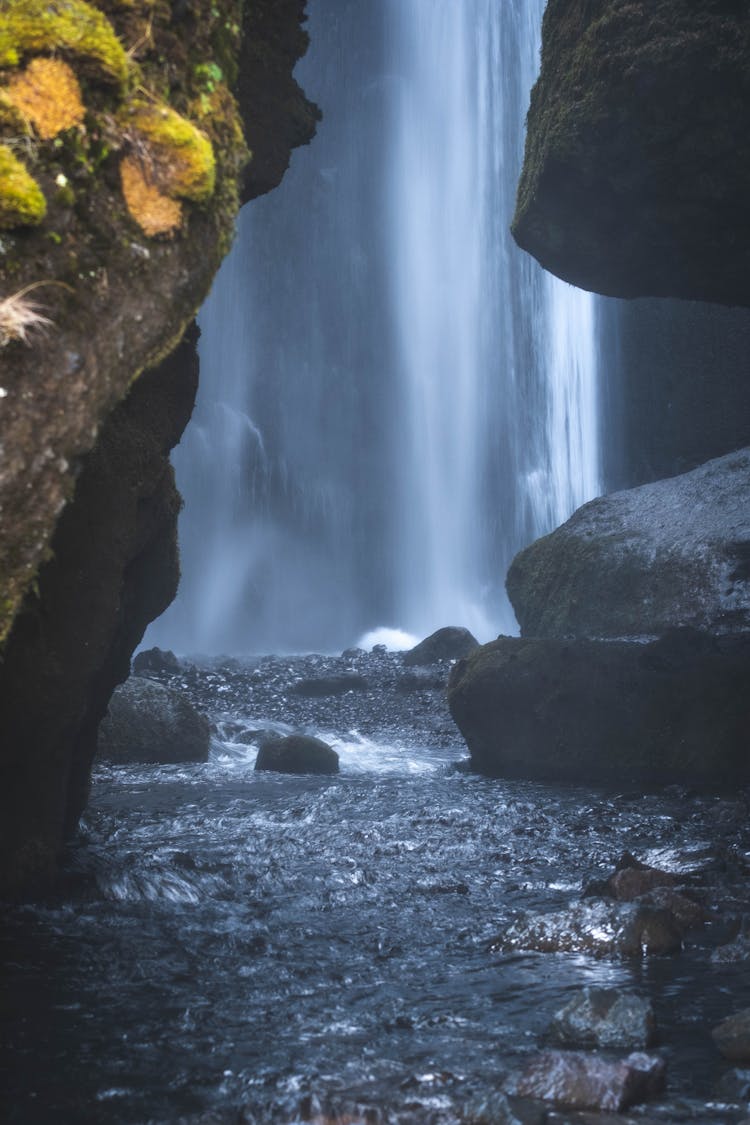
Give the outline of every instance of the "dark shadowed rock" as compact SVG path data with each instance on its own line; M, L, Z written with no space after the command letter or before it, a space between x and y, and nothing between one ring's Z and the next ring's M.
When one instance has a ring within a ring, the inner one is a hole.
M750 448L704 464L690 473L598 498L580 508L567 522L517 555L508 571L507 589L524 636L565 637L571 636L616 637L655 635L675 626L687 625L717 633L750 629L750 508L746 502L750 486Z
M744 1009L727 1018L714 1028L711 1033L713 1039L720 1052L727 1058L733 1061L750 1061L750 1009Z
M648 645L585 640L574 641L503 638L482 647L452 670L448 692L450 711L468 745L474 769L491 775L594 783L603 782L643 784L681 782L716 790L747 781L750 774L746 740L750 722L750 633L712 638L687 630Z
M548 269L576 285L614 296L673 296L731 304L750 304L750 283L745 243L736 233L747 228L750 193L750 159L735 143L750 127L750 33L744 5L730 0L712 0L698 5L687 0L595 0L550 0L544 18L541 74L531 96L524 163L513 226L514 238Z
M256 761L255 769L295 774L336 774L339 769L338 755L329 745L317 738L305 735L293 735L285 737L267 737L262 743Z
M648 1000L620 989L585 988L556 1014L550 1029L551 1039L563 1046L643 1049L652 1045L655 1039L656 1023L652 1006Z
M469 630L461 627L445 627L438 630L403 655L403 663L407 666L429 665L444 660L456 660L465 657L478 647L479 643Z
M210 744L210 730L208 720L197 712L187 698L180 693L148 679L132 677L115 691L110 701L108 714L99 727L98 742L98 753L101 758L118 763L137 762L166 764L189 761L207 761Z
M354 673L297 680L292 686L291 691L295 694L311 698L319 698L344 694L349 691L368 691L368 681L364 676Z
M665 1062L660 1058L635 1052L622 1060L613 1063L594 1055L575 1052L548 1051L535 1056L513 1082L512 1092L520 1096L536 1098L571 1108L621 1112L631 1106L659 1096L665 1085Z
M151 673L173 673L180 671L180 662L174 653L170 650L163 650L156 647L137 653L133 661L133 676L147 676Z

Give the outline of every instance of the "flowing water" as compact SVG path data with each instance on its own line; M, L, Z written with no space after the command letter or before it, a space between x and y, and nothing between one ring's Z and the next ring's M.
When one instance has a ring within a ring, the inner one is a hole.
M395 654L358 658L371 690L327 700L304 700L290 691L295 678L341 671L341 662L314 657L184 671L172 679L215 717L212 758L206 765L98 767L82 840L72 848L69 886L43 905L3 907L1 1055L3 1120L16 1125L130 1125L254 1121L280 1124L314 1116L317 1108L371 1107L367 1121L456 1124L499 1095L506 1076L543 1045L552 1014L585 984L625 986L653 1000L669 1074L668 1095L647 1111L648 1121L726 1124L739 1121L748 1107L719 1105L712 1091L725 1069L708 1033L723 1015L750 1004L746 965L712 959L713 945L732 936L727 914L745 911L747 870L728 879L717 858L748 856L747 813L741 802L676 794L609 793L479 778L455 768L464 751L430 677L415 687ZM496 950L496 939L524 913L575 909L585 883L609 871L625 848L665 869L713 870L724 906L675 956L646 958ZM304 725L336 742L342 772L325 778L256 774L248 730Z
M196 415L174 459L186 506L181 527L184 583L176 603L151 630L150 641L183 651L337 651L379 625L423 635L448 622L470 626L482 640L516 627L502 584L509 562L519 548L559 523L599 489L596 299L555 280L515 247L509 232L523 143L523 122L537 68L543 0L312 0L310 12L311 49L297 76L325 113L316 140L296 154L281 187L243 210L236 242L201 316L201 387Z

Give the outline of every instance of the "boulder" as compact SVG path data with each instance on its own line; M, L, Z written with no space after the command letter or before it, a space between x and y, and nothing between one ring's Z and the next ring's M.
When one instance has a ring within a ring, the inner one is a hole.
M308 735L297 734L285 737L270 737L263 740L256 761L255 769L294 774L334 774L339 772L339 759L337 753L324 741Z
M467 656L480 644L467 628L447 626L436 631L403 655L403 663L407 666L429 665L446 660L457 660Z
M336 675L301 679L295 682L290 689L294 694L311 698L320 698L345 694L350 691L367 691L369 686L367 680L364 676L354 673L347 673Z
M689 473L595 499L576 511L565 524L522 551L511 564L506 586L524 636L640 637L659 634L673 626L691 626L718 634L750 629L750 506L746 503L750 485L750 448L710 461Z
M182 762L202 762L207 760L210 746L210 730L208 720L196 711L188 699L181 693L146 678L132 677L115 691L110 701L108 714L99 727L98 742L98 753L101 758L116 763L149 763L170 764Z
M151 673L174 673L180 671L180 662L174 653L170 650L163 650L158 647L153 648L139 652L134 658L132 666L133 674L138 677L147 676Z
M619 1113L631 1106L659 1096L665 1087L665 1064L662 1059L638 1052L616 1062L610 1062L598 1056L576 1052L546 1051L532 1058L512 1084L511 1091L519 1096L536 1098L574 1109L606 1110Z
M482 647L452 670L448 690L449 708L467 743L473 768L488 775L583 783L654 784L681 782L714 791L748 782L750 771L746 740L750 722L750 633L713 638L686 630L647 645L621 642L503 638Z
M550 1029L550 1037L561 1046L644 1049L652 1045L655 1039L656 1023L651 1003L646 999L620 989L587 987L575 995L555 1016Z
M673 296L729 304L750 304L750 285L745 244L736 231L747 229L750 194L750 155L738 149L736 138L750 129L750 30L744 5L726 0L695 4L687 0L596 0L549 0L543 23L542 66L528 112L526 149L513 226L514 238L548 270L580 287L615 296Z
M721 1054L733 1061L750 1061L750 1009L743 1009L724 1020L713 1029L711 1033L713 1039Z

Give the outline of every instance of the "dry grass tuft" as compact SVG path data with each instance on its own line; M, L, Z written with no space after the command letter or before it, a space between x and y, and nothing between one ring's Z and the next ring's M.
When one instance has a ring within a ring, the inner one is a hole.
M171 235L180 227L182 220L182 207L179 201L162 193L150 177L147 163L132 156L127 156L121 161L120 171L123 194L130 213L147 236Z
M82 122L85 114L79 83L73 70L67 63L60 59L39 57L33 59L24 70L11 78L6 89L6 97L23 117L30 121L39 137L46 140L54 138L61 132Z
M0 298L0 348L4 347L12 342L17 341L30 346L34 335L43 334L55 323L44 314L38 304L27 295L36 289L46 286L56 286L71 291L69 286L61 282L51 280L32 283L6 298Z

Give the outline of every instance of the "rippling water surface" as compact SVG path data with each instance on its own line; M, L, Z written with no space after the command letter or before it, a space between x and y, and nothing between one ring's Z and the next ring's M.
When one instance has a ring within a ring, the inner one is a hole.
M622 962L579 955L490 952L492 941L519 911L560 910L579 897L583 883L608 871L625 847L665 867L699 867L714 852L723 817L733 824L731 801L615 794L482 779L455 768L461 745L404 746L350 734L339 737L341 775L327 779L253 773L254 749L216 739L209 764L183 767L100 767L82 841L72 849L70 885L54 902L6 909L3 943L7 974L2 1028L8 1122L170 1122L199 1111L239 1107L259 1121L294 1121L308 1096L333 1105L356 1102L416 1115L418 1120L453 1121L471 1101L501 1087L503 1076L540 1043L551 1018L573 989L586 984L626 984L654 1000L670 1072L670 1100L649 1113L670 1121L733 1121L738 1114L709 1106L714 1082L723 1069L707 1032L726 1012L750 1004L750 986L743 965L711 964L705 935L677 957Z

